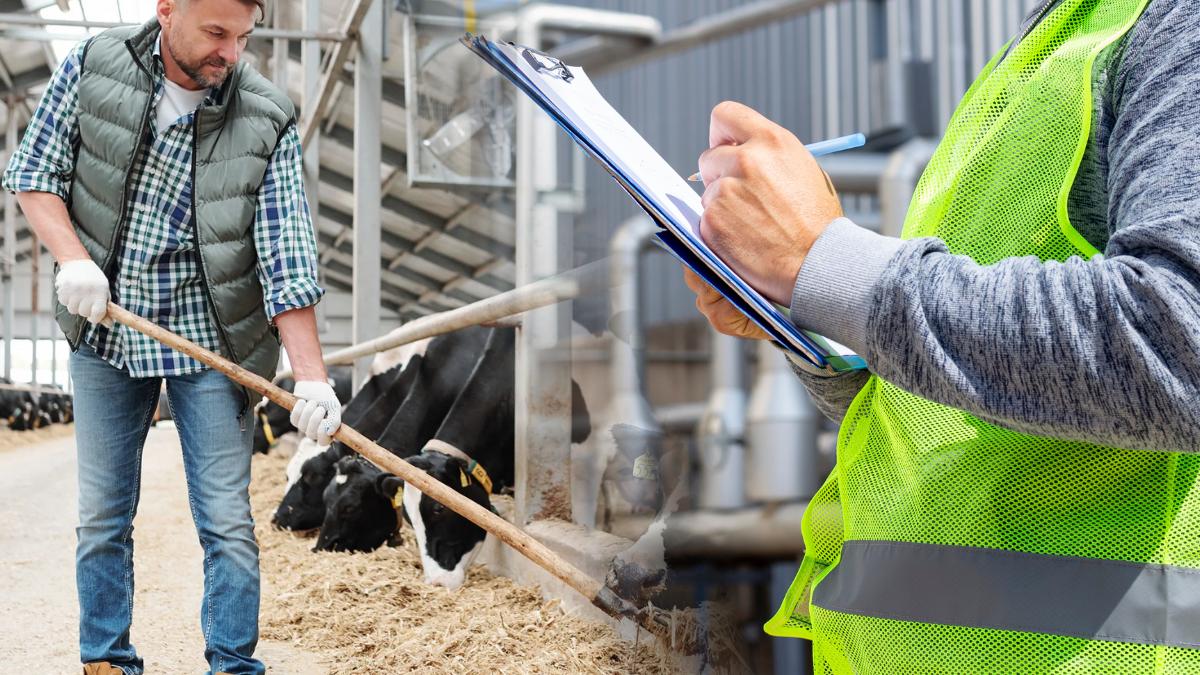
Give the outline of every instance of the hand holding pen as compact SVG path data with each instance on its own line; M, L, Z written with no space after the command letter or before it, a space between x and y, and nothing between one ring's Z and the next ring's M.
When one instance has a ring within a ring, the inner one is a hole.
M808 149L790 132L742 104L727 101L714 108L711 119L710 148L699 157L699 169L705 183L699 232L702 240L744 280L775 304L788 306L799 270L810 248L830 223L843 215L841 205L826 176ZM837 139L816 149L822 153L863 140L859 139Z
M853 134L832 139L820 141L805 145L805 147L813 157L819 157L861 147L865 144L865 136L861 133ZM697 172L688 177L688 182L698 182L702 180L701 173Z

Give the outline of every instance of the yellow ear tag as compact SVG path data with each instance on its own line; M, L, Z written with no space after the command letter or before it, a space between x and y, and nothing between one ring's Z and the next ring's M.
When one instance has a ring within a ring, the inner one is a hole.
M471 469L471 475L475 477L475 478L490 495L492 491L492 483L490 478L487 474L482 465L475 463L473 469Z
M460 475L461 487L467 487L469 484L469 480L467 476L460 467Z
M394 509L401 509L403 505L404 490L404 486L402 483L397 489L393 497L392 501L392 505Z

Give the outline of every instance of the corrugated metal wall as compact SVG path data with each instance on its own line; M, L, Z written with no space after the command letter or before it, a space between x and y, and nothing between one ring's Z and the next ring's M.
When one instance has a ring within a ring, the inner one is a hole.
M708 115L715 102L736 99L761 111L805 139L820 139L857 131L872 132L899 125L930 136L938 136L960 97L987 61L1015 32L1040 0L841 0L778 24L771 25L677 55L597 78L597 86L654 147L683 173L693 171L698 154L707 147ZM615 227L638 210L599 168L588 162L586 213L577 220L576 239L581 258L592 259L603 255L608 238ZM657 253L647 257L646 309L650 324L695 318L691 294L682 284L678 267ZM567 4L653 15L661 21L665 31L748 3L737 0L566 0ZM873 207L869 199L848 203L848 209ZM576 311L599 312L603 308L583 306Z

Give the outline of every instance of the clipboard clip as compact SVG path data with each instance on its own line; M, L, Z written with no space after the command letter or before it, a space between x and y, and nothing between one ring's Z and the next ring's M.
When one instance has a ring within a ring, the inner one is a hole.
M575 78L568 66L559 59L543 52L529 47L509 43L519 51L528 64L539 72L562 80L569 83Z

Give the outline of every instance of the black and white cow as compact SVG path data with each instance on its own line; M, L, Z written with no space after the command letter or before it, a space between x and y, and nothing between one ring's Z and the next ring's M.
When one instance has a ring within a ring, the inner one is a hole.
M265 454L274 446L283 434L296 430L290 421L290 412L284 408L265 398L255 409L257 421L253 443L253 449L255 453ZM328 370L337 398L345 406L351 397L351 384L352 370L347 367L333 367ZM276 385L289 391L294 387L294 378L282 378Z
M23 392L13 389L4 388L0 390L0 420L4 421L12 428L15 423L21 423L18 418L22 418L25 412L25 400L23 394L27 396L27 392ZM13 384L6 379L0 377L0 384L7 385Z
M411 463L478 504L493 510L489 495L512 487L514 468L513 392L515 331L510 328L496 328L486 332L486 344L477 352L430 349L423 367L428 373L419 379L378 443ZM395 537L386 533L388 524L398 525L394 514L385 513L398 500L403 518L412 525L427 583L458 589L464 581L467 569L481 549L486 533L481 528L390 474L378 474L342 460L336 465L336 474L325 493L326 513L316 550L370 550ZM590 420L579 387L573 382L573 443L583 442L590 432ZM454 377L438 378L445 357L473 365L466 379L451 388ZM447 405L446 393L454 394ZM470 354L479 354L473 359L463 357Z
M313 441L304 438L300 443L287 468L287 482L284 496L272 519L274 526L296 531L314 530L320 526L325 512L323 494L326 486L334 475L334 465L342 458L353 452L338 441L330 446L320 446ZM403 399L422 356L416 353L411 360L370 378L343 410L343 422L367 435L381 433L390 420L392 412Z
M457 349L443 353L458 364L455 374L447 376L444 369L435 367L443 345L431 344L423 373L379 441L380 445L397 454L486 508L491 508L490 493L479 477L472 475L472 459L483 466L492 491L510 488L513 478L513 360L515 333L511 328L490 329L470 329L469 340L485 339L481 349L464 352ZM465 578L465 571L482 545L485 533L462 517L410 487L404 490L401 511L413 528L427 582L457 588ZM326 515L316 549L335 550L353 540L356 550L370 550L384 543L380 522L387 520L395 524L395 516L380 516L385 508L391 508L402 482L396 477L338 474L326 493Z
M358 423L348 422L366 436L396 454L402 455L413 451L413 445L431 437L470 376L479 354L483 352L490 334L486 328L469 328L433 338L421 354L411 357L400 378L385 396L372 403L369 410ZM313 469L323 470L328 459L333 459L329 466L350 452L335 444L322 461L301 471L300 482L328 481L331 476L314 475ZM357 540L348 533L328 534L323 543L319 539L318 550L369 550L380 546L379 540L367 546L348 547L343 543ZM339 542L337 546L326 542Z
M38 404L49 416L52 423L58 424L73 422L73 401L71 395L65 393L61 386L54 384L44 385L38 400Z
M19 389L0 389L0 420L5 421L10 429L19 431L33 430L59 423L68 423L73 421L73 410L72 397L64 392L57 385L40 385L41 389L38 393ZM2 384L9 385L7 380Z

